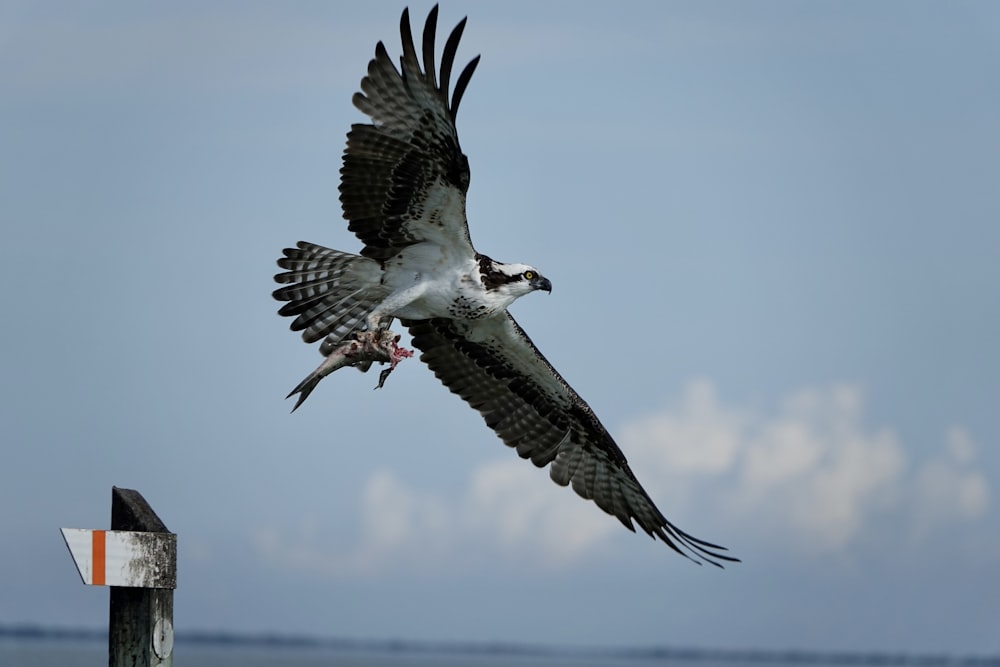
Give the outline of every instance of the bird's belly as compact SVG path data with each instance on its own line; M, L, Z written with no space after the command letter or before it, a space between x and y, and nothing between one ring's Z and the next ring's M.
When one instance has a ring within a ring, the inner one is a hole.
M430 262L428 257L419 257L418 253L429 254L433 249L418 245L406 249L398 258L398 264L388 266L383 281L395 289L393 315L400 319L420 320L437 318L460 319L476 319L494 314L480 281L472 274L472 268L449 262L445 256L436 257ZM408 267L418 263L423 264L423 270L415 271ZM404 253L409 261L403 263ZM418 256L422 261L416 262Z
M397 318L419 320L436 318L459 319L477 319L493 314L493 310L485 303L474 296L430 288L427 292L411 302L396 309L394 313Z
M413 301L394 310L393 315L398 318L412 320L421 320L445 317L449 317L447 306L441 303L439 299L430 299L422 297Z

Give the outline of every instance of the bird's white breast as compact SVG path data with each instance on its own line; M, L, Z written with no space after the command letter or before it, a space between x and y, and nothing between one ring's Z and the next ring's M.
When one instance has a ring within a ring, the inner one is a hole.
M498 299L486 290L480 277L477 261L470 257L457 257L438 244L423 243L411 246L403 250L386 264L383 282L393 288L393 294L386 301L398 300L399 304L393 304L392 313L397 318L421 320L435 318L464 319L477 319L503 310L510 302L505 299Z

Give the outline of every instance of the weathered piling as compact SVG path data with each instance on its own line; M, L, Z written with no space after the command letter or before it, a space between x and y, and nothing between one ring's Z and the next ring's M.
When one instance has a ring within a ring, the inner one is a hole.
M173 590L176 586L176 535L171 533L138 491L112 487L111 530L62 529L63 535L85 584L110 586L109 625L109 666L114 667L170 667L172 663L173 635Z

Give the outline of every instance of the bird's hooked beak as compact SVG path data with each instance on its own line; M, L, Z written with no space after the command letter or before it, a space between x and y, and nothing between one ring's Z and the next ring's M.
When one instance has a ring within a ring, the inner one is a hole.
M548 279L540 275L537 275L529 282L534 290L543 290L549 293L552 291L552 284Z

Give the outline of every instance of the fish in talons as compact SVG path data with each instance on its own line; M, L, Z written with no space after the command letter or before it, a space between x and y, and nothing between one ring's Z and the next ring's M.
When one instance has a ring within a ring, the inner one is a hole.
M391 364L388 368L381 371L376 389L382 388L389 375L403 359L413 357L413 351L399 346L400 335L388 329L379 328L372 331L357 331L346 337L340 346L332 350L322 363L290 392L286 398L299 394L296 404L292 409L292 413L302 404L323 378L341 368L350 366L366 372L374 362Z

